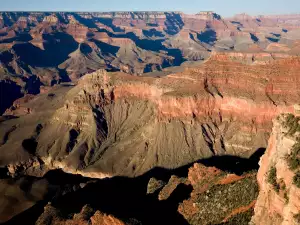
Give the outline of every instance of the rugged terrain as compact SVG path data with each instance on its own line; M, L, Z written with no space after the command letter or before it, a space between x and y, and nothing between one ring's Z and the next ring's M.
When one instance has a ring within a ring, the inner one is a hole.
M2 12L0 19L0 176L1 205L0 221L16 225L25 220L30 224L221 224L247 224L251 221L255 224L298 224L299 215L298 196L299 164L298 151L298 117L300 110L299 100L300 92L300 19L300 15L261 16L253 17L243 14L230 18L224 18L212 12L204 12L194 15L187 15L180 12L53 13ZM267 150L260 163L260 168L257 175L258 161L267 146ZM291 113L285 116L278 116L284 113Z
M147 224L176 224L180 225L187 224L236 224L247 225L253 214L254 205L258 194L258 186L256 181L257 161L262 152L258 156L253 156L250 160L236 157L215 157L174 170L169 170L157 168L136 178L120 177L115 177L108 179L92 179L74 175L66 174L60 171L50 171L42 178L34 178L35 184L31 182L33 178L24 176L20 182L18 178L6 178L2 180L14 186L14 191L7 191L11 194L1 198L15 198L29 190L36 195L42 187L51 187L42 200L36 203L32 202L33 207L28 208L32 205L26 205L21 201L15 201L14 208L23 207L24 212L20 213L13 211L10 204L2 205L6 217L1 217L1 223L9 219L6 224L20 224L23 220L28 224L124 224L132 225ZM40 189L36 189L38 183L41 184Z
M44 92L57 83L75 81L83 75L103 68L109 71L120 71L131 74L140 75L146 73L150 75L163 75L171 73L166 68L204 61L214 52L263 53L269 58L279 58L288 55L298 55L300 51L300 15L262 16L252 17L245 14L238 15L232 18L224 18L213 12L201 12L194 15L190 15L179 12L121 12L99 13L45 12L0 12L0 84L1 90L0 115L10 106L13 101L27 94L36 94ZM247 54L247 62L251 62L252 58Z
M173 169L201 159L217 155L232 155L248 157L258 149L266 147L272 125L272 119L282 113L296 113L299 91L299 78L298 73L300 65L298 58L278 59L262 64L249 65L238 62L238 56L218 53L199 66L183 68L181 72L162 77L140 77L118 72L111 73L101 70L85 76L75 86L71 84L57 85L51 91L32 98L20 99L4 114L0 132L2 142L0 148L1 154L0 163L3 167L8 166L12 174L20 172L31 175L43 170L60 168L67 172L78 173L91 177L132 176L140 175L155 167L160 167Z
M255 208L255 215L252 220L253 224L283 224L287 225L300 223L300 206L299 202L300 194L299 171L299 134L300 128L299 121L299 117L295 117L291 114L283 115L274 120L274 125L272 134L269 141L268 147L265 154L260 161L260 169L258 173L258 182L260 187L260 191Z

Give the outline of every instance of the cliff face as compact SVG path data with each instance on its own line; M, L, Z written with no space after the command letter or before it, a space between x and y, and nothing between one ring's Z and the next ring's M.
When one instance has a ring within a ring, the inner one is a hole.
M12 110L7 111L6 116L21 116L1 123L1 137L3 141L0 148L5 154L1 154L1 166L11 165L11 171L16 171L24 165L26 171L38 157L50 168L61 168L70 173L78 173L92 177L108 177L118 175L135 176L140 175L155 167L176 168L198 160L216 155L234 155L249 157L258 149L266 147L272 124L271 120L281 113L291 113L295 111L294 106L297 102L299 80L297 73L299 65L297 58L276 60L263 65L249 65L234 61L225 55L215 55L201 66L190 68L183 68L182 72L175 73L160 78L131 76L123 73L108 73L103 70L84 76L75 87L69 86L56 87L50 93L46 93L28 102L18 102ZM7 151L14 146L15 152ZM292 62L293 68L287 67ZM23 144L28 140L30 145Z
M237 61L249 64L265 64L280 58L286 58L299 55L300 51L299 41L300 37L299 15L269 17L240 15L233 18L225 19L213 12L201 12L194 15L190 15L179 12L113 12L105 13L39 12L0 12L0 80L7 79L18 83L22 88L23 94L36 94L44 90L44 86L50 87L61 82L77 81L81 76L103 68L109 71L120 71L134 75L142 75L146 73L150 75L159 76L169 74L177 70L176 66L195 64L200 64L216 53L224 52ZM78 51L82 46L86 46L84 51Z
M262 224L266 225L270 224L283 224L288 225L300 223L299 217L300 209L300 190L298 170L299 154L298 145L299 126L298 121L300 120L290 115L284 115L273 121L274 125L273 129L266 152L260 161L260 167L257 178L260 187L260 191L255 208L255 214L252 219L253 224L257 225Z

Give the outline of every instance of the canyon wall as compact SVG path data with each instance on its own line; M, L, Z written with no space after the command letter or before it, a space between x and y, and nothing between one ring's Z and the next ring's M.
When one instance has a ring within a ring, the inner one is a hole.
M41 161L50 169L61 168L66 172L82 174L86 176L102 178L119 175L130 176L140 175L156 167L172 169L185 165L203 158L207 158L217 155L231 155L249 157L259 149L266 147L272 125L272 119L282 113L294 113L299 93L297 87L299 83L298 69L300 64L298 58L279 59L261 64L240 63L237 55L233 60L225 54L216 54L200 66L183 68L182 72L174 73L161 78L131 76L121 72L111 73L101 70L81 78L76 86L58 86L52 90L26 102L21 101L5 113L6 116L20 117L12 120L7 120L1 123L1 165L10 165L11 172L31 168L26 172L31 173L33 164L37 168L42 167ZM8 151L13 147L14 151Z
M260 161L260 167L257 178L259 184L260 190L255 209L255 213L251 224L262 225L274 225L278 224L286 225L299 224L300 203L300 195L299 174L298 170L299 164L299 142L298 144L299 128L298 119L291 115L283 115L274 120L274 125L273 129L266 152Z
M277 59L298 56L300 52L300 30L299 15L279 16L272 17L266 16L251 16L243 14L230 18L225 18L213 12L206 11L191 15L180 12L67 12L0 12L0 81L9 80L21 89L22 95L31 94L35 95L59 83L71 81L75 82L84 75L102 69L112 72L119 71L134 75L164 76L182 69L177 66L187 67L201 64L215 54L228 54L231 59L249 64L264 64ZM1 114L8 108L6 104L0 107Z

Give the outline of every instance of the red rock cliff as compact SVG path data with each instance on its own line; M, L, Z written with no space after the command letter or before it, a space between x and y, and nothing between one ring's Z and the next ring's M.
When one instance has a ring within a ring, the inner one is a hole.
M293 170L293 167L298 166L293 164L294 160L297 160L298 155L294 153L297 151L297 142L295 138L300 133L298 132L291 135L291 128L288 124L286 115L284 115L275 120L272 134L269 140L269 143L266 152L260 161L260 167L257 178L259 184L260 190L259 196L255 208L255 214L252 220L252 224L259 225L284 225L299 224L300 222L299 218L300 208L300 188L297 177L299 176L297 170ZM296 120L296 126L298 126L298 120ZM293 159L290 157L297 157Z

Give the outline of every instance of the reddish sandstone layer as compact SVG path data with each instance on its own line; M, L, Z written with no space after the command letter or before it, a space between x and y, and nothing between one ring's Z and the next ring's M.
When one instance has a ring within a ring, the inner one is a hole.
M266 65L244 65L240 63L231 61L227 54L213 56L209 61L197 68L188 68L183 72L175 74L156 80L149 78L140 78L130 77L121 74L116 78L122 81L122 85L116 85L114 92L116 98L120 98L133 96L153 101L158 107L159 112L162 117L190 117L194 115L201 117L220 113L225 117L233 117L238 116L240 120L246 121L252 118L259 124L270 121L277 115L284 112L294 112L293 105L297 103L297 97L300 93L297 87L300 82L300 78L298 77L299 59L280 60ZM233 60L240 60L237 54ZM293 63L293 67L288 66ZM246 113L247 117L243 117Z
M84 26L80 24L69 24L66 30L66 32L72 36L78 43L82 43L83 42L87 39L87 35L89 30L88 27Z
M93 177L113 176L119 173L129 176L143 173L156 166L171 168L182 166L202 158L206 158L215 155L239 155L245 157L252 155L257 149L265 147L272 124L272 119L281 113L294 112L294 105L298 103L299 89L299 59L295 58L275 60L264 65L240 63L237 57L233 60L225 55L214 55L202 65L192 68L186 68L181 72L171 74L161 78L131 76L123 73L108 73L100 71L84 76L72 90L64 94L65 100L53 108L49 117L50 125L40 134L38 150L46 163L52 168L62 168L68 172L77 173ZM81 133L78 146L71 150L79 153L68 154L65 149L68 145L69 133L72 128ZM24 107L30 109L30 119L24 119L29 122L34 115L44 111L38 105L29 103ZM106 155L117 168L116 172L111 170L112 166L106 166ZM99 121L105 121L110 128L110 132L104 131L105 125L98 126ZM3 155L4 161L14 161L13 155L7 156ZM119 130L127 130L120 139L115 139L119 134ZM8 142L0 148L5 152L10 146ZM11 125L8 122L2 133L8 132ZM20 117L20 112L16 110L9 113ZM64 128L66 137L56 132ZM52 97L46 97L46 100L34 100L44 102L51 101ZM61 152L62 157L57 158L56 150ZM94 114L99 109L106 114ZM124 157L122 163L114 158ZM81 151L82 146L87 146L86 152ZM132 161L138 151L141 155ZM54 132L50 140L48 132ZM97 154L101 155L104 150L104 156L99 158ZM102 142L108 143L106 149ZM49 155L50 147L54 153ZM54 143L62 145L58 148ZM90 164L94 159L97 163ZM126 155L122 153L126 148ZM110 154L116 150L117 154ZM86 161L82 162L84 156Z

